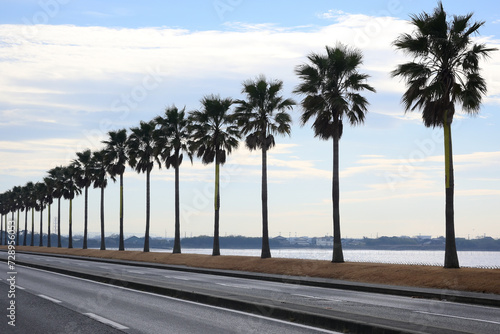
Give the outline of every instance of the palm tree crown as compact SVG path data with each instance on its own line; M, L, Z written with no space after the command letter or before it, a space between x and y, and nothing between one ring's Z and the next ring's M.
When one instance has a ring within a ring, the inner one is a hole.
M248 80L243 83L242 93L246 95L247 100L239 100L235 102L239 105L235 111L238 118L238 122L242 134L246 136L245 142L247 147L251 150L261 149L262 153L262 187L261 191L262 205L262 222L263 226L262 249L261 258L270 258L271 254L269 244L268 227L267 184L267 151L275 145L274 134L286 134L290 135L291 129L291 117L285 110L290 109L296 104L292 99L284 99L280 94L283 87L283 82L278 80L267 81L263 74L254 80Z
M207 164L215 162L215 198L214 203L215 211L213 255L220 255L219 236L219 218L220 198L219 175L219 165L223 165L226 161L226 155L230 154L232 150L237 148L241 136L234 115L230 114L229 110L233 102L230 98L222 99L218 96L211 95L203 98L201 102L203 109L199 111L192 111L190 114L190 120L192 148L198 157L202 159L203 164Z
M395 47L412 57L413 61L397 66L391 75L402 77L406 82L407 89L402 98L402 102L406 111L421 110L425 127L442 127L444 131L445 163L445 194L446 200L445 209L446 233L445 256L444 268L459 268L455 239L453 198L454 196L454 180L451 129L456 103L460 104L466 113L475 114L479 112L482 99L487 90L485 79L480 75L479 59L488 57L489 53L497 49L488 48L483 44L473 44L471 37L476 34L484 22L471 22L472 13L462 16L455 16L448 22L446 13L440 1L432 14L424 13L411 16L411 23L416 27L412 34L401 34L394 43Z

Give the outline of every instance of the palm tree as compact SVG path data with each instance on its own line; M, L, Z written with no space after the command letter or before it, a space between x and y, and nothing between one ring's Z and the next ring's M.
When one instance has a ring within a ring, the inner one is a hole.
M102 142L106 145L104 149L105 159L106 159L107 171L113 181L116 181L116 176L119 175L120 179L120 221L119 250L124 251L124 238L123 205L123 176L128 159L127 150L127 129L122 129L117 131L110 131L108 134L110 139Z
M91 158L92 177L91 179L93 183L93 188L100 188L101 193L100 210L101 234L101 245L100 250L106 250L105 243L104 204L104 190L107 185L107 176L105 158L105 152L102 150L93 152L92 159Z
M139 173L146 173L146 226L144 248L144 252L149 252L149 241L150 219L150 174L156 160L159 166L161 166L156 153L156 146L154 138L154 132L156 124L154 121L145 122L141 121L139 127L131 128L131 133L127 141L127 151L129 158L129 165Z
M13 206L14 204L13 210L17 211L16 232L16 236L15 243L17 247L19 244L19 222L20 210L21 210L23 206L22 201L22 187L18 186L14 186L12 190L13 198Z
M456 103L461 105L462 110L473 115L479 112L482 99L487 90L486 83L480 72L479 59L488 57L490 53L496 49L488 48L483 44L474 44L471 39L485 22L471 22L472 13L462 16L455 16L449 21L440 1L432 14L424 13L411 16L411 23L416 27L412 34L402 34L394 42L395 47L412 57L413 61L399 65L392 73L393 77L400 76L406 81L407 90L401 99L406 111L421 110L425 127L442 127L444 131L445 163L445 204L446 238L444 268L459 268L459 264L455 240L453 199L454 195L454 182L451 127Z
M67 166L62 168L62 178L63 182L62 195L65 199L69 200L69 233L68 248L73 248L72 227L72 202L75 196L81 194L81 189L77 186L76 182L76 178L77 168L73 163Z
M78 159L72 160L75 167L75 181L78 187L84 190L84 228L83 249L87 249L88 231L88 189L92 183L92 166L91 161L92 157L92 153L90 149L84 150L86 151L76 153Z
M55 182L52 178L48 177L44 177L44 181L46 188L46 201L48 209L48 238L47 247L51 247L51 204L53 203L54 195L54 190L56 186Z
M346 46L339 43L334 48L326 46L326 55L312 53L307 57L310 64L299 65L295 71L302 81L295 89L295 93L306 95L301 104L303 111L301 117L302 125L314 118L313 126L315 136L323 140L333 139L333 165L332 188L333 226L334 241L332 262L340 263L344 262L341 240L339 204L339 141L343 132L343 119L347 119L351 125L363 124L367 110L368 102L359 92L365 90L375 92L375 89L365 82L369 76L358 72L358 68L362 63L362 53L355 49L350 49Z
M0 245L3 245L3 236L4 234L3 225L6 205L5 199L5 195L6 194L2 193L0 195Z
M57 231L58 237L58 248L62 248L61 239L60 223L61 213L61 197L63 197L64 189L65 185L64 174L64 167L58 166L48 171L49 177L55 181L54 186L53 193L53 197L58 199L58 213L57 217L58 233Z
M233 149L237 149L241 135L234 116L229 110L233 102L230 98L222 99L218 96L211 95L205 97L200 101L204 108L200 111L192 111L189 116L190 120L192 147L198 157L202 159L202 164L207 164L215 162L215 182L214 205L215 210L214 225L214 234L213 251L212 255L216 256L220 255L219 234L220 189L219 182L220 165L226 163L226 155L231 153Z
M31 209L33 214L35 205L34 198L34 185L32 182L28 182L23 188L23 195L25 210L25 226L24 231L23 246L26 246L27 241L28 227L27 229L28 219L28 210ZM32 216L32 223L34 226L34 219Z
M40 213L40 227L39 246L42 247L43 245L43 211L45 206L47 202L46 198L47 196L47 188L44 182L37 182L34 189L36 200L36 210L41 212Z
M158 127L155 133L155 139L157 143L158 152L163 160L167 169L173 167L175 171L175 232L173 253L181 253L180 234L180 212L179 177L179 168L183 159L183 152L186 153L192 162L193 155L188 145L190 138L188 125L189 121L185 114L185 108L179 111L177 107L173 106L165 109L164 117L158 115L154 120Z
M279 134L283 135L286 134L290 135L291 129L291 117L285 110L290 109L296 104L292 99L285 99L279 95L283 87L283 81L275 80L266 81L265 77L262 75L254 80L248 80L243 83L242 93L246 95L248 101L240 100L235 102L239 104L235 112L237 115L242 134L246 136L245 142L247 147L251 150L261 149L262 155L262 189L261 193L262 203L262 221L263 229L261 258L270 258L271 254L269 245L268 224L268 205L267 200L268 196L267 183L267 151L275 145L274 135Z

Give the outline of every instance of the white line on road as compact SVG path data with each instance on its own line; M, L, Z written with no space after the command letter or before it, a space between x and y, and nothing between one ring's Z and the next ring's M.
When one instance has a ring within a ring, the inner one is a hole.
M120 324L92 313L85 313L83 314L98 321L111 326L117 329L122 330L128 329L129 328Z
M167 276L164 275L164 277L169 278L171 278L180 280L189 281L193 279L189 278L185 278L174 276Z
M127 270L127 272L132 273L144 275L146 273L143 271L131 270Z
M55 303L62 303L62 302L56 299L46 296L42 294L39 294L38 296L47 300L51 301Z
M21 290L25 290L26 289L18 285L16 285L16 288Z
M474 321L490 323L495 324L500 324L500 322L485 320L480 319L472 318L457 316L442 314L433 313L429 312L421 311L415 311L415 313L427 314L430 315L446 317L461 319L466 320L470 320Z
M215 283L218 285L232 287L240 288L245 289L252 289L253 287L247 285L241 284L234 284L228 283L230 284L224 283Z
M339 302L343 301L341 300L332 298L322 297L308 295L298 294L293 294L291 295L296 296L310 298L324 300Z

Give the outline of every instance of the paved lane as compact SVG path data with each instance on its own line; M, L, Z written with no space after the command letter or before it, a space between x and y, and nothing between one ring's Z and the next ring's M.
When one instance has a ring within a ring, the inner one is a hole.
M77 313L107 324L112 327L127 333L270 333L335 333L330 331L323 330L249 314L182 300L105 284L36 269L24 267L17 265L17 273L18 283L24 293L41 296L45 301L71 310Z

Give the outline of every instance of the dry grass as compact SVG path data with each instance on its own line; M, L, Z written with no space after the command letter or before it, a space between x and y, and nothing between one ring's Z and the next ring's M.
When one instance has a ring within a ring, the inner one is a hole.
M150 262L204 268L223 269L286 275L291 275L328 278L371 283L377 283L395 285L468 291L500 294L500 269L478 269L474 268L444 269L440 267L427 266L367 263L351 263L335 264L328 261L314 260L273 258L269 259L261 259L257 257L237 256L221 256L215 257L208 255L160 253L156 252L145 253L140 251L103 251L92 249L91 250L56 248L17 246L17 251L26 251L63 254L91 257L117 259Z

